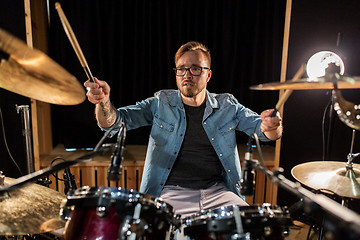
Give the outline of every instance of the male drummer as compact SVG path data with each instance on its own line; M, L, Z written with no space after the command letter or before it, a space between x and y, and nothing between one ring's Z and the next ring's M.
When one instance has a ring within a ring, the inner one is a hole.
M152 126L147 151L140 191L161 198L173 207L176 214L180 214L182 218L189 216L203 209L217 208L230 205L247 205L240 193L240 182L241 174L240 163L236 143L235 130L242 131L249 135L256 133L260 140L265 141L275 140L281 137L282 131L281 118L279 114L271 118L272 110L265 110L259 115L242 105L230 94L220 94L210 93L207 89L207 84L212 76L210 52L206 46L199 42L191 41L181 46L175 54L175 71L177 90L161 90L153 96L133 105L116 109L110 102L110 86L104 81L95 79L95 83L87 81L83 84L87 89L88 100L95 105L95 112L98 123L102 129L105 130L124 121L127 131L144 126ZM112 134L113 136L120 128L116 127Z

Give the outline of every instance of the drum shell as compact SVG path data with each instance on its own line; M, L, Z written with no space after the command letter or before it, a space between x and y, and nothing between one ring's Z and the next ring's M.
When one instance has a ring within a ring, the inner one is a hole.
M113 240L119 239L119 235L125 235L120 238L126 239L125 233L121 231L128 225L130 234L136 231L136 239L164 239L167 235L174 218L172 207L158 199L135 191L118 188L96 188L84 187L72 194L67 196L67 201L63 204L62 211L65 215L64 218L69 220L66 222L64 240L94 239ZM138 218L134 220L134 211L137 206L140 210L138 214ZM136 220L137 224L133 224Z
M245 233L249 233L251 239L262 239L266 240L277 239L283 239L289 233L289 226L293 223L286 208L281 208L277 206L272 206L268 204L262 204L264 205L242 206L238 206L240 213L243 231ZM185 219L184 234L192 239L201 240L208 240L212 239L221 240L233 239L233 235L237 233L236 223L233 209L236 206L234 205L216 209L206 210Z

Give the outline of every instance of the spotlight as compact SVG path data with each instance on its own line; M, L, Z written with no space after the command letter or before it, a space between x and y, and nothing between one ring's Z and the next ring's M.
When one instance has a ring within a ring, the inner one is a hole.
M330 73L337 73L341 75L343 75L345 71L345 67L343 62L341 58L336 54L330 51L321 51L311 56L308 61L306 67L306 71L310 81L320 77L322 77Z

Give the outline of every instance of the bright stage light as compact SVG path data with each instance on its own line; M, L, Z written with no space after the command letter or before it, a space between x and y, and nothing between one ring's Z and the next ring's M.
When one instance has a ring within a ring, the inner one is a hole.
M330 51L322 51L317 53L310 57L307 63L306 70L310 80L316 78L325 76L326 72L331 70L329 68L330 66L334 66L339 69L337 70L340 75L343 75L345 71L345 67L343 62L341 58L336 54Z

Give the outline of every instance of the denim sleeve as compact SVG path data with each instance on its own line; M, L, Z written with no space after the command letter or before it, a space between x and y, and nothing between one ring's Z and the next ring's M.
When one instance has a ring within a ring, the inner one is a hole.
M110 131L109 137L113 136L119 131L120 127L120 122L124 122L127 130L135 129L140 127L152 125L153 119L153 115L156 110L156 106L158 101L156 97L152 97L145 100L138 102L134 105L123 107L116 109L116 120L114 124L116 126ZM104 132L110 129L108 128L104 128L97 124Z
M232 99L236 105L237 109L237 118L239 119L239 123L237 127L237 130L242 131L248 135L248 136L255 132L259 139L259 140L264 141L271 141L271 140L267 138L261 130L260 126L261 126L262 121L260 115L253 111L248 108L245 107L241 104L234 98Z

